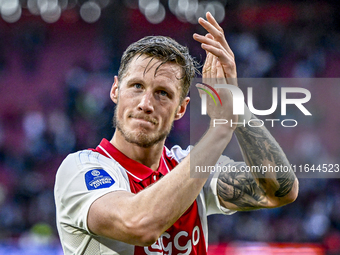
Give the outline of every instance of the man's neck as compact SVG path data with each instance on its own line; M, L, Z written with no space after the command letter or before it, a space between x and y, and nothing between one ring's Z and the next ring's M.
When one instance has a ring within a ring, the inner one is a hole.
M113 136L110 142L112 144L120 151L125 155L130 158L150 168L155 171L158 169L159 165L160 159L162 155L164 144L165 141L162 141L148 148L144 148L132 143L126 141L122 136L119 131L116 131Z

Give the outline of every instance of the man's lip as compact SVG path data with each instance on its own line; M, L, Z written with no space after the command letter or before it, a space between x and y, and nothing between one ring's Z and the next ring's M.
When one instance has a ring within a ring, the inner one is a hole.
M144 118L136 117L131 117L131 118L145 122L155 125L155 124L157 124L152 121Z
M143 118L133 118L135 119L143 121L152 123L152 122Z

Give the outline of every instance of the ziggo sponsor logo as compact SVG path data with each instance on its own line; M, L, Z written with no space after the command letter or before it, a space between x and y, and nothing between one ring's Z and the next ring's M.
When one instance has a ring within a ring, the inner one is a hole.
M184 231L181 231L176 234L172 242L167 241L172 237L169 233L165 232L161 235L155 243L148 247L144 247L144 250L147 255L170 255L174 254L179 255L188 255L192 252L193 246L195 246L199 243L200 235L199 226L194 226L191 237L190 239L188 232ZM180 237L181 239L181 243L185 242L186 244L182 246L179 242ZM166 246L165 246L164 242L168 242ZM182 239L186 238L186 242ZM173 249L174 246L174 251Z
M307 110L303 104L308 102L311 98L311 94L310 91L304 88L290 87L281 87L281 115L286 117L287 111L287 105L290 104L294 105L306 116L311 116L312 114ZM228 89L232 93L233 99L233 115L245 115L244 101L244 97L243 93L241 89L233 85L225 84L215 84L215 88L209 85L204 83L198 83L206 87L209 89L216 95L222 107L223 105L220 96L215 89ZM253 90L252 86L247 88L248 97L247 104L251 113L257 115L266 116L271 114L275 112L277 108L278 104L278 88L273 86L272 91L272 105L270 109L264 110L259 110L254 108L253 101ZM213 119L214 127L217 125L230 123L230 126L237 124L245 126L247 125L251 127L259 126L259 125L252 125L252 122L260 122L260 127L263 126L264 122L258 119L252 119L247 122L246 121L234 123L225 119ZM207 94L210 96L214 102L217 107L217 103L212 94L206 89L197 87L207 93L202 95L201 96L201 115L206 115L207 114ZM283 119L282 121L279 119L266 119L266 121L270 121L273 127L275 121L280 121L283 127L293 127L297 126L298 122L294 119ZM302 98L287 98L288 93L299 93L305 96ZM285 122L294 122L294 125L289 125Z

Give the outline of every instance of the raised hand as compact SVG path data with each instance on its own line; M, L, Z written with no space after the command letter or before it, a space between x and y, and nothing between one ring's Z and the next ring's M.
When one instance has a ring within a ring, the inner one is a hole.
M236 80L237 76L236 65L234 55L227 42L225 37L224 32L210 12L206 13L207 21L202 18L199 18L199 23L202 27L206 29L208 33L206 36L200 35L195 33L192 38L201 43L201 47L208 53L210 53L216 56L222 67L224 75L228 84L232 84L237 86L237 82Z
M210 96L207 96L207 112L211 119L211 125L214 126L214 120L227 120L229 124L223 125L227 128L231 128L233 131L236 127L236 125L231 126L229 123L234 122L232 123L237 123L238 116L233 115L232 111L233 107L233 98L231 92L227 89L216 89L217 92L221 100L221 104L217 98L214 102ZM203 67L202 75L203 84L213 87L217 84L226 84L227 82L225 78L224 72L220 62L216 56L209 52L208 51L205 63ZM204 86L198 85L197 86L199 89L200 95L204 94Z

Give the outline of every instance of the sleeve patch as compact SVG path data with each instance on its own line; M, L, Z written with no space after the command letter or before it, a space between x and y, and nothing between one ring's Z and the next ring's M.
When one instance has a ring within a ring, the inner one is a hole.
M85 182L88 190L93 190L111 187L115 182L113 179L105 170L101 169L94 169L87 172L86 171L85 178Z

